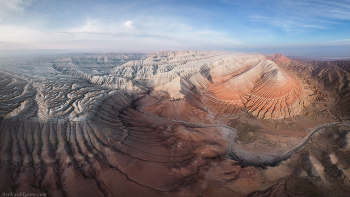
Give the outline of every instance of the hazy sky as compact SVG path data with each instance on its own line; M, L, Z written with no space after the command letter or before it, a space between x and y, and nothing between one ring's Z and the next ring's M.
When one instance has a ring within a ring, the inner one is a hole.
M222 0L216 1L194 0L131 0L126 1L90 0L0 0L0 50L27 49L70 49L75 50L120 52L135 51L140 52L168 50L229 50L268 53L280 52L294 55L307 53L314 54L342 54L350 56L350 0L249 0Z

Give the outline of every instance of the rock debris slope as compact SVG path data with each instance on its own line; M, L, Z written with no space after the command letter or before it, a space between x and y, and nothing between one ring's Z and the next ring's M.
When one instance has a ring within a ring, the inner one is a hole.
M295 126L298 118L318 113L328 117L326 112L320 112L316 103L319 95L313 95L315 89L301 77L290 71L291 60L281 55L267 56L256 54L243 54L224 52L201 52L184 51L180 52L163 52L152 54L84 54L1 61L0 80L0 193L9 192L46 193L50 196L215 196L230 195L234 196L263 195L280 187L274 180L266 181L269 171L252 166L243 166L234 155L228 156L227 151L233 147L249 154L259 148L257 155L274 154L282 157L288 151L293 151L306 137L310 128L317 124ZM325 124L337 117L331 114L329 119L318 119ZM285 177L292 172L289 168L277 176ZM342 97L347 98L344 85L331 83L345 91ZM315 75L328 84L324 76L320 73ZM262 165L258 159L254 166ZM347 82L342 74L342 84ZM279 151L280 146L284 147L284 152ZM327 104L334 102L330 99Z

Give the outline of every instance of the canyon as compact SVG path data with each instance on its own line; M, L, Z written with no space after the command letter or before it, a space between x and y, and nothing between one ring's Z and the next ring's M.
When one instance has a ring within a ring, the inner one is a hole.
M350 61L303 61L288 58L281 54L266 55L217 51L166 51L157 53L144 53L68 54L27 58L1 58L0 64L0 193L22 192L31 193L44 193L50 196L217 196L345 196L350 193Z

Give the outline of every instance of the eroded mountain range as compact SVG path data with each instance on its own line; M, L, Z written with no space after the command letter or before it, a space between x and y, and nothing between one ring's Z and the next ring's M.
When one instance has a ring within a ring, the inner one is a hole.
M20 192L33 193L45 193L49 196L347 196L350 192L350 133L350 86L350 61L336 61L330 62L293 60L281 55L244 54L228 52L204 52L182 51L147 54L89 54L67 55L25 59L8 59L0 61L0 193Z

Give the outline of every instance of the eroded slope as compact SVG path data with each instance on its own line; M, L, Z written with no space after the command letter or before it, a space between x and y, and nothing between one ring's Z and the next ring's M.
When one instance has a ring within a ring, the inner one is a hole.
M337 117L326 110L322 112L320 105L327 105L330 110L335 100L320 101L314 86L288 69L292 61L282 55L268 56L256 54L240 54L224 52L163 52L152 54L89 54L61 57L2 62L0 74L0 114L1 118L0 149L0 192L44 192L51 196L218 196L226 195L245 196L258 190L254 195L269 195L266 189L273 191L297 168L292 162L304 157L293 153L304 147L313 128L320 124L338 121ZM280 164L283 168L262 169L256 166ZM277 178L268 176L277 172ZM348 88L339 84L340 90Z

